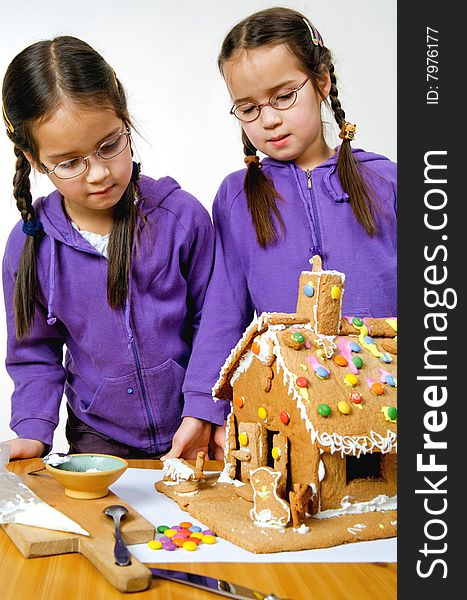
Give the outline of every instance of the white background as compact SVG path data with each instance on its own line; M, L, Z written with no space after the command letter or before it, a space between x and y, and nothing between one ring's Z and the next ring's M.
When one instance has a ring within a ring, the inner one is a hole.
M348 120L358 125L356 147L378 152L396 161L396 0L350 0L279 2L256 0L221 1L217 0L82 0L78 2L23 0L17 3L3 3L0 43L0 71L2 80L9 63L22 49L36 41L60 35L72 35L82 38L98 50L112 66L127 91L130 111L136 126L142 137L134 136L145 174L157 178L169 174L204 204L209 211L218 186L227 174L244 166L239 126L229 114L230 98L217 68L217 55L225 35L235 23L257 10L279 5L295 8L308 16L320 31L325 43L333 52L340 99ZM12 181L15 161L12 146L0 126L0 251L2 256L8 234L19 217L12 195ZM9 426L12 385L4 366L6 333L3 305L0 301L0 440L12 437ZM43 195L52 189L48 178L38 175L33 182L33 196ZM56 450L67 450L62 418L53 443ZM331 131L330 144L337 145L338 137Z

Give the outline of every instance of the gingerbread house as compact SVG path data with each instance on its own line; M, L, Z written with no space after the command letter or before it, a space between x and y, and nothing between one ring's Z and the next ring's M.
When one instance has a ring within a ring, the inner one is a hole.
M323 270L320 257L312 257L313 269L301 273L296 314L264 313L253 321L227 359L213 390L214 399L230 400L232 409L227 422L224 471L218 481L218 488L232 488L229 512L250 521L249 530L262 530L267 536L258 535L247 548L257 552L320 547L344 542L395 536L396 531L397 439L396 377L397 355L397 319L346 317L340 316L346 277L340 272ZM197 512L198 498L182 506L221 532L225 518L212 521L206 510ZM247 547L231 519L225 528L229 539ZM214 487L202 501L206 506L212 501L222 504L222 493ZM242 499L243 504L234 509L233 496ZM283 535L277 539L269 532L278 528Z

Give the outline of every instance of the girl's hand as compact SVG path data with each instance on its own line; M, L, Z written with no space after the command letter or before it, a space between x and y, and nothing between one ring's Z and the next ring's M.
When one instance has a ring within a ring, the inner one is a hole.
M190 417L184 417L180 426L174 436L172 443L172 447L168 453L160 458L164 461L169 458L177 458L181 457L185 459L196 459L198 451L204 451L207 456L211 430L211 423L206 421Z
M10 445L10 459L22 459L40 457L45 450L45 446L41 441L24 438L15 438L17 439L7 440L3 443Z
M209 445L209 454L210 458L217 460L224 460L225 432L225 422L223 426L215 426L212 428L211 437Z

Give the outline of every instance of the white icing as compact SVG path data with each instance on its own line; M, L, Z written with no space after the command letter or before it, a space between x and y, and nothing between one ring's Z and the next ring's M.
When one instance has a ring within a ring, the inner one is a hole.
M70 461L70 456L64 455L66 456L61 456L58 454L54 453L48 455L44 457L43 462L52 466L58 466L58 465L66 463Z
M240 487L246 484L236 479L233 479L229 476L230 464L226 464L224 468L219 477L217 480L217 483L221 483L233 485L237 487Z
M346 530L353 535L355 535L360 532L367 527L365 524L360 524L358 523L351 527L346 528L348 529Z
M164 463L164 476L168 478L173 481L163 481L167 485L175 485L180 483L180 482L189 480L191 478L195 479L195 473L193 468L177 458L168 458Z
M197 490L195 490L191 492L178 492L174 491L175 494L182 497L185 496L193 496L199 493L199 491Z
M348 495L344 497L341 502L341 508L337 509L329 509L315 514L312 518L319 519L325 519L348 514L360 514L368 512L395 510L397 509L397 496L391 497L384 495L380 495L367 502L350 503Z
M90 468L85 470L86 473L94 473L99 472L101 471L97 468Z
M293 528L293 531L300 534L305 534L309 532L310 530L310 528L304 524L302 523L299 528Z
M320 459L318 473L320 482L323 481L323 480L325 476L325 469L324 462L321 460Z
M250 516L256 526L263 527L267 527L276 529L280 529L284 528L286 524L283 518L276 520L274 519L272 514L269 509L264 509L258 512L251 508L250 512Z

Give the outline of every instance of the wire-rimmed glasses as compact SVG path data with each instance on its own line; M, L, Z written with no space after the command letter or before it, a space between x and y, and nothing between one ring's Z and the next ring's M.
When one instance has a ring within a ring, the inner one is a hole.
M79 156L60 162L50 169L41 163L42 167L48 175L54 174L58 179L70 179L78 176L85 172L87 168L89 159L95 155L104 160L110 160L116 157L124 151L128 145L131 133L127 127L126 131L116 134L102 143L97 150L85 157Z
M305 85L311 77L311 73L300 86L292 89L282 89L277 91L272 94L267 102L260 104L253 102L249 102L243 103L237 106L234 104L229 112L242 122L251 122L257 119L259 116L263 107L268 105L278 110L286 110L292 107L296 102L298 93Z

